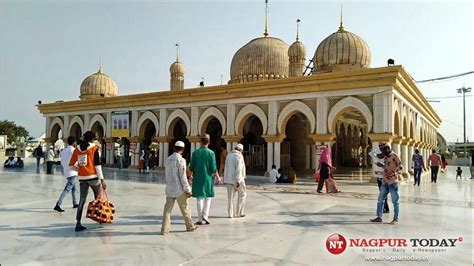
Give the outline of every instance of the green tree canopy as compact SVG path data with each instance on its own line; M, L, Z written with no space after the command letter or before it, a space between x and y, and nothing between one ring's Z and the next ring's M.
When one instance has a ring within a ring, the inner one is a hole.
M5 120L0 120L0 135L7 135L7 140L9 144L16 143L18 143L22 137L26 140L28 138L29 134L28 130L26 130L23 126L19 126L14 123L16 122Z

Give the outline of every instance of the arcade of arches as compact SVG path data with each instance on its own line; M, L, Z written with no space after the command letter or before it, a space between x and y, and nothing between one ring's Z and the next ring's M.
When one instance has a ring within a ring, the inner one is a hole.
M270 169L273 164L282 169L292 168L300 173L310 173L317 167L321 146L330 146L335 167L371 167L371 160L367 155L369 150L382 141L391 143L395 152L401 154L402 162L408 167L408 158L415 148L420 149L424 155L428 155L431 148L435 147L434 137L436 130L426 120L412 111L395 106L391 121L373 112L374 108L353 97L349 96L330 106L328 97L316 99L312 108L309 100L296 100L281 106L276 100L270 101L262 107L252 104L228 104L223 106L201 107L174 109L171 116L162 109L151 111L131 111L130 137L118 139L111 137L110 113L92 114L88 117L74 115L74 122L68 127L70 132L63 132L65 117L50 117L48 127L48 140L52 141L72 135L80 136L86 128L95 132L101 145L101 153L107 165L115 165L117 150L121 145L125 146L125 156L129 165L137 165L141 149L148 149L153 156L155 166L162 167L165 158L172 153L173 144L179 140L185 142L186 149L183 155L189 161L193 151L199 147L199 134L206 133L211 136L210 148L216 152L217 166L223 159L220 155L223 149L231 150L240 141L244 146L244 158L249 173L261 175ZM91 117L99 116L104 118L105 124L96 119L90 124Z

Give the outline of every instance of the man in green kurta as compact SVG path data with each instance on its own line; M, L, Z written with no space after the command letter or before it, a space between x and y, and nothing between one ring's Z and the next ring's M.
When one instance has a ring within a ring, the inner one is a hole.
M192 196L197 199L197 210L199 218L197 224L201 225L204 222L210 225L209 216L210 206L212 197L214 197L214 184L213 175L215 178L215 182L220 184L220 178L217 170L215 154L213 151L208 148L210 141L210 137L207 133L201 136L201 147L193 152L191 162L189 169L192 173L193 177L192 188Z

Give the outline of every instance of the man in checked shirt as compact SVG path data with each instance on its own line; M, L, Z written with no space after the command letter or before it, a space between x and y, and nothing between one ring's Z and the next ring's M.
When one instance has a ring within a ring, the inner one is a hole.
M377 206L377 217L371 220L371 222L375 222L382 223L383 208L384 202L390 192L392 201L394 207L394 215L393 220L388 224L398 224L399 216L399 196L398 191L399 187L398 182L398 178L403 172L403 166L401 161L398 155L393 152L390 147L387 143L380 143L379 148L382 153L385 157L384 160L385 164L382 166L381 164L377 166L384 167L384 172L383 183L380 189Z

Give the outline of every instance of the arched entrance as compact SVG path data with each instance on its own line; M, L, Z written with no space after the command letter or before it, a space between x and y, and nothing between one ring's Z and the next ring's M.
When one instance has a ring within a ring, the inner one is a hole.
M150 166L151 163L152 169L156 164L158 156L156 154L156 150L154 150L157 145L156 144L152 145L153 141L153 140L156 136L157 130L152 120L148 119L146 119L141 125L139 131L139 136L143 138L143 139L140 144L140 154L138 155L138 159L139 159L141 155L141 151L143 150L145 155L145 163L144 167L149 166ZM154 155L153 156L150 152L153 150ZM151 157L151 162L150 160Z
M309 162L310 158L309 135L311 126L306 116L299 112L297 112L288 119L285 128L286 137L281 145L281 168L291 168L299 172L310 168Z
M352 107L348 107L336 117L333 127L336 132L336 138L333 156L333 160L336 164L336 166L349 167L357 167L366 166L367 164L368 144L367 130L368 124L363 114L357 109Z
M82 138L82 134L83 134L81 127L79 124L80 123L75 122L75 123L71 125L70 130L70 134L68 135L76 137L78 140Z
M185 122L180 118L175 118L171 123L169 128L170 132L168 132L168 136L172 136L174 138L170 141L169 146L170 144L169 155L171 155L172 154L174 150L174 146L177 141L183 141L185 144L185 149L182 155L186 160L188 162L190 162L190 150L191 146L189 140L185 137L187 137L187 128Z
M214 117L212 117L207 124L205 132L206 133L210 135L210 141L209 148L215 152L217 165L219 168L220 162L221 147L222 147L226 148L226 144L224 140L222 138L222 133L223 131L222 126L218 119Z
M97 122L94 123L91 128L91 131L94 132L97 138L97 142L101 143L100 144L100 149L101 161L104 165L105 162L106 154L105 132L104 128L101 123L97 121Z
M247 169L249 173L261 174L265 172L266 168L266 153L267 147L265 139L262 138L263 132L264 132L262 123L260 119L255 115L251 115L245 122L242 132L244 137L241 142L244 146L244 156Z

